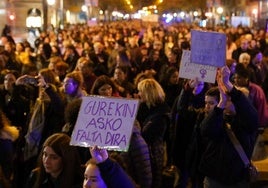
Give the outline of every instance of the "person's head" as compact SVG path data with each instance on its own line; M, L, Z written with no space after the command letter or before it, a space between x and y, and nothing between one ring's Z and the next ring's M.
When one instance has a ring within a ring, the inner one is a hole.
M42 149L40 153L40 162L39 160L40 173L36 183L39 188L41 184L46 178L45 174L49 174L51 177L56 178L61 174L63 181L59 183L61 183L61 187L70 187L77 180L74 178L78 178L77 174L81 175L82 172L79 155L76 147L70 145L70 137L63 133L55 133L47 138L43 144Z
M60 77L61 77L65 76L69 67L69 65L63 61L61 61L55 64L57 65L54 66L54 70L56 74Z
M137 39L134 37L129 37L128 40L130 47L134 47L137 46Z
M162 49L163 48L163 44L160 40L156 40L155 42L154 40L153 47L154 50L158 50L158 51Z
M247 39L246 38L242 38L241 41L240 45L241 49L245 51L246 50L248 49L249 43Z
M234 85L241 87L247 87L249 82L249 72L243 65L239 64L236 66L236 70L234 76Z
M114 76L113 76L115 80L116 80L120 83L125 81L126 79L127 81L128 74L128 70L129 70L127 66L117 66L114 71Z
M92 76L90 75L94 74L94 66L93 62L88 60L89 61L84 62L81 66L81 70L83 77Z
M21 71L21 75L28 74L26 75L37 76L38 74L38 70L35 64L26 64L22 67Z
M10 71L9 71L5 74L4 79L4 86L5 90L10 91L8 92L12 92L14 84L15 84L16 80L16 74L14 72Z
M104 45L100 42L95 42L93 46L95 54L100 54L104 49Z
M140 48L140 49L142 56L148 56L148 51L149 51L147 47L144 45L143 44Z
M160 79L160 83L163 85L173 85L178 84L179 78L179 72L177 68L175 67L168 67L165 71L161 76Z
M138 83L143 80L145 79L152 78L153 78L153 75L148 73L149 72L140 72L142 73L138 73L134 79L134 84L137 88Z
M160 52L158 50L154 50L153 49L152 54L150 54L151 57L150 58L154 61L155 61L159 60L160 56Z
M129 66L131 65L129 55L128 56L127 51L123 50L119 50L121 51L118 51L118 53L116 57L116 60L117 66Z
M190 43L189 40L188 42L186 38L184 42L183 40L180 45L182 50L190 50Z
M84 57L80 57L77 62L75 70L76 68L77 71L81 71L81 68L84 63L89 61L88 58Z
M81 89L83 82L83 78L81 72L77 71L72 71L74 72L68 73L65 77L65 78L63 82L63 86L64 92L68 95L72 96L76 95L79 90Z
M175 47L173 47L168 55L168 59L169 63L176 64L180 63L178 62L179 58L179 52L180 54L179 48Z
M7 42L4 46L4 50L10 53L13 51L14 51L14 44L11 42Z
M251 59L249 58L251 58L249 54L245 52L245 53L240 54L239 59L239 63L243 64L246 68L249 64Z
M211 88L206 92L205 97L205 111L206 113L210 113L215 107L219 102L220 98L220 93L218 87L213 87Z
M66 50L65 48L66 52L68 52L69 54L73 54L77 53L75 46L73 44L69 44L66 46Z
M105 75L102 75L98 77L95 81L91 89L91 90L90 94L95 95L107 96L111 96L114 94L112 93L116 91L113 81L109 78L109 77Z
M148 78L150 79L145 79L140 82L139 82L137 87L139 92L139 94L141 101L146 103L146 104L149 108L157 105L158 104L163 103L165 100L165 93L160 84L154 79Z
M24 46L23 42L19 42L17 43L16 44L16 51L19 52L23 52L25 50L25 46Z
M93 159L91 159L87 162L86 167L84 174L84 177L83 188L107 188L107 186L103 179L102 178L100 171L96 163Z
M44 79L46 83L53 84L53 85L57 85L56 73L52 70L47 68L43 68L45 69L41 69L39 72L39 75L43 76Z

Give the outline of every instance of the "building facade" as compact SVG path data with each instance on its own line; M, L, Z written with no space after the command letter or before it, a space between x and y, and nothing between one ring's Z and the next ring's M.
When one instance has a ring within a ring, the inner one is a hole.
M12 32L14 34L24 33L28 31L26 23L28 17L35 17L39 16L41 23L41 29L43 29L50 26L51 24L56 27L59 27L65 23L77 23L82 21L79 16L81 13L81 6L85 4L85 0L24 0L4 0L0 2L0 29L4 28L5 24L11 26ZM40 24L35 23L39 19L35 19L30 21L30 27L35 26ZM38 14L33 15L33 10ZM29 27L29 21L28 24Z

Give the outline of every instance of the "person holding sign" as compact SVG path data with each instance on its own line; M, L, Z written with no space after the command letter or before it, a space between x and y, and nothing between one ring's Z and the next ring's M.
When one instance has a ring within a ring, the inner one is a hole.
M141 188L151 187L152 177L151 164L148 146L141 134L140 126L138 121L135 121L134 124L129 145L127 152L114 152L111 154L115 155L122 160L126 167L126 171L129 175L134 180L136 184L140 185ZM107 97L111 97L113 95L113 91L117 91L114 86L113 83L109 77L105 75L99 76L94 85L92 89L92 93L91 94L103 96Z
M109 158L108 153L106 149L100 149L99 147L95 146L89 148L92 158L87 162L86 167L84 174L84 177L83 188L133 188L136 186L135 185L124 170L120 167L121 166Z
M244 93L233 86L229 79L230 71L226 65L218 71L217 81L220 94L220 99L217 105L205 118L201 123L200 130L201 136L203 139L207 139L207 144L201 159L199 167L200 172L205 176L204 183L204 188L229 188L233 187L240 188L249 188L248 170L233 144L228 134L227 124L229 124L233 133L239 141L249 160L252 154L255 142L255 138L257 131L258 115L256 110Z

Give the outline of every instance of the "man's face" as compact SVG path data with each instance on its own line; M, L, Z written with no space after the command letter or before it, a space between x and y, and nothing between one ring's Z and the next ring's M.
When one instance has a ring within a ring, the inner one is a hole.
M72 95L77 91L78 87L77 83L72 79L74 78L70 78L66 77L64 80L63 84L64 90L67 95Z
M234 77L234 83L236 86L243 87L247 87L248 83L248 79L241 76L237 74L235 74Z
M229 96L224 110L224 114L231 115L235 115L236 113L235 107L233 103L232 102L230 97Z
M241 45L240 46L242 50L247 50L248 46L248 41L244 39L244 40L241 41Z

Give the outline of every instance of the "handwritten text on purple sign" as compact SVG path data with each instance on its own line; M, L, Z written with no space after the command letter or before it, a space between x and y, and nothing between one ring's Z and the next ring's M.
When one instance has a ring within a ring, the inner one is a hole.
M83 123L83 126L76 130L76 134L72 136L74 136L75 141L79 141L99 143L98 145L104 145L115 146L122 145L127 146L128 137L126 132L131 127L126 125L130 123L129 119L135 119L137 108L137 103L133 103L118 101L114 101L110 100L106 101L102 100L91 100L86 102L80 110L81 119Z

